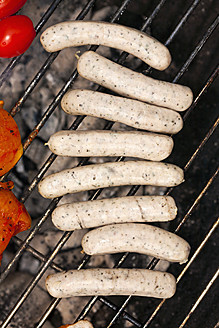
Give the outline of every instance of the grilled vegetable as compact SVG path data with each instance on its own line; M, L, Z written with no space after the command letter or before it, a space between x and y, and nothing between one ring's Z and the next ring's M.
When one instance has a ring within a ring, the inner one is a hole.
M3 109L4 102L0 100L0 176L2 176L8 172L18 161L23 153L23 149L20 134L17 125L15 121L9 113Z
M58 51L68 47L79 46L91 44L107 46L128 52L144 61L149 65L156 69L163 70L168 67L171 61L171 56L167 48L157 40L146 34L135 29L117 24L111 23L91 21L68 21L66 22L62 22L46 29L41 36L41 43L46 50L50 52Z
M13 182L0 182L0 260L1 262L3 252L6 248L12 236L13 236L21 232L30 228L31 224L31 219L24 205L20 203L11 190L9 190L13 188Z

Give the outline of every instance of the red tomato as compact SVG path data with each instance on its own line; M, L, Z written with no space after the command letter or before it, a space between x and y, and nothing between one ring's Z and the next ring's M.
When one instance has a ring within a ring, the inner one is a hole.
M8 16L12 15L18 11L26 2L28 0L0 0L0 19L1 19Z
M26 16L22 15L17 15L15 16L11 16L4 19L0 22L0 57L9 58L14 57L20 55L26 51L31 44L36 34L33 25L32 21Z

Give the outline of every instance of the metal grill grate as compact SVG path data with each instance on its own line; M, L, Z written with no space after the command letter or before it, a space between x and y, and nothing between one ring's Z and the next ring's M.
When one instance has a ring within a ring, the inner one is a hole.
M18 298L16 303L12 305L11 309L6 318L3 318L2 328L8 327L11 320L18 311L34 289L45 272L50 267L57 271L61 271L64 269L53 262L57 254L73 233L71 232L64 233L60 240L48 257L31 247L30 243L33 238L37 238L38 232L58 203L61 198L52 200L42 217L32 229L24 241L17 237L13 237L13 242L19 246L17 252L1 273L0 283L4 282L23 253L27 251L40 260L42 264L37 274ZM154 303L154 308L141 318L139 318L128 310L130 302L135 302L131 296L123 299L119 306L111 298L103 297L92 297L78 316L78 320L85 318L96 302L101 302L103 306L113 313L110 321L105 323L105 327L117 326L124 327L124 322L128 321L135 327L145 328L153 325L154 320L165 315L165 311L170 311L174 303L180 304L176 299L177 295L173 299ZM179 80L183 78L199 64L198 59L204 46L210 37L215 38L215 31L219 22L219 18L214 16L206 30L201 34L197 33L199 38L198 42L191 42L192 48L186 59L182 59L179 65L180 69L174 69L172 82L184 83ZM182 237L186 231L186 224L198 210L198 208L203 200L207 199L218 172L214 164L208 178L201 181L201 191L197 193L195 199L186 203L185 210L180 213L176 226L171 227L174 232L178 233L180 229L184 229ZM198 165L203 171L204 169L200 159L210 143L218 124L218 118L209 124L206 132L193 149L191 154L187 155L185 162L184 169L190 179L194 172L193 166ZM75 69L46 110L39 122L31 132L24 143L24 151L28 149L60 102L62 97L75 81L78 75ZM196 97L192 105L185 113L183 119L191 124L195 124L195 108L203 102L218 75L218 66L213 69L207 67L208 76L206 82L202 82L199 90L195 93ZM205 246L209 244L213 234L218 225L219 221L210 218L211 225L199 239L199 244L192 251L192 256L186 265L177 269L177 283L181 284L181 280L185 275L189 281L188 271ZM196 17L196 12L201 4L201 0L196 0L184 6L183 12L178 12L178 23L164 43L168 46L175 42L180 42L179 38L175 41L179 34L183 35L184 24L190 24L191 17ZM188 309L179 318L180 327L184 327L190 317L197 308L218 276L218 270L212 274L207 282L200 282L200 289L197 285L197 298L189 300ZM26 89L11 111L13 117L21 110L24 103L35 89L41 79L59 54L59 52L50 55ZM21 197L21 201L25 202L31 195L33 190L56 158L56 156L52 154L43 165L38 173ZM141 30L146 31L156 18L165 19L161 10L165 11L165 6L171 6L171 1L163 0L157 3L150 14L143 22ZM56 9L63 0L55 0L35 28L38 34L52 13L56 14ZM48 317L59 303L61 299L53 299L47 309L42 309L42 317L35 327L39 328L43 326ZM118 22L133 2L132 0L120 1L120 6L111 18L111 22ZM9 78L10 74L22 56L12 60L0 76L0 86ZM93 0L88 2L76 19L84 19L86 15L98 1ZM68 129L76 130L85 118L84 116L79 116ZM185 193L187 190L184 184L175 189L169 188L166 194L178 192ZM121 256L114 267L119 267L123 265L130 255L126 253ZM90 256L85 255L78 268L82 268L90 261ZM97 199L103 190L99 189L91 194L90 200ZM138 190L140 186L132 186L126 196L134 195ZM124 64L128 54L122 53L116 62ZM148 269L153 269L160 260L154 259L148 265ZM143 67L144 74L157 74L152 69ZM78 166L85 165L90 159L86 158L79 161ZM113 123L108 121L103 129L112 129ZM186 138L186 143L190 143L190 137L183 131L183 138ZM180 154L176 154L173 160L182 161ZM121 161L125 159L121 157L115 161ZM196 327L194 321L190 327ZM194 90L197 86L189 85ZM147 306L145 299L142 305ZM179 137L175 136L176 144ZM165 327L170 327L167 322ZM155 327L161 327L155 323ZM96 50L97 46L91 49ZM177 144L175 152L177 153Z

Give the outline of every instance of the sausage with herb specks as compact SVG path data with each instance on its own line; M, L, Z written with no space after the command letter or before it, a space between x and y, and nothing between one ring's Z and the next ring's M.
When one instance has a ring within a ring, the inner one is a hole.
M184 177L183 170L176 165L159 162L145 161L128 161L126 162L114 162L88 165L65 170L48 176L42 179L38 186L39 191L42 196L46 198L52 198L62 196L69 193L73 193L101 188L125 185L152 185L170 187L178 185L184 181Z
M106 225L114 223L135 222L148 222L169 221L175 219L177 212L177 208L174 199L170 196L130 196L128 197L122 197L81 202L74 202L70 204L64 204L57 207L52 214L52 220L54 225L59 229L66 231L71 231L77 229L89 228Z
M194 97L190 88L182 85L170 83L169 82L157 80L139 73L135 72L112 61L92 51L87 51L80 56L77 66L78 71L81 76L95 83L99 84L124 96L136 99L156 105L179 111L185 111L191 104Z
M112 23L93 21L66 21L47 28L42 34L40 39L42 44L46 51L51 52L59 51L65 48L93 44L98 45L102 45L122 50L132 54L140 59L152 67L159 70L163 70L167 68L171 61L171 56L168 49L162 44L151 36L132 28Z
M144 296L160 298L169 298L174 295L176 288L176 280L172 274L144 269L105 269L99 268L97 269L89 269L75 270L54 274L47 277L46 282L46 287L48 291L53 297L60 298L65 298L74 296L109 295L129 295Z
M82 244L83 250L86 254L91 255L112 254L116 253L131 252L139 253L149 255L161 259L173 262L185 263L188 259L190 248L189 244L183 239L175 234L160 228L146 224L130 223L123 223L119 224L115 224L109 225L92 230L85 234L82 240Z
M102 93L96 91L80 89L82 90L71 90L64 95L61 102L62 109L68 114L75 115L85 115L97 117L116 122L119 122L138 129L147 130L153 132L158 132L171 134L175 134L181 130L183 126L183 121L181 115L177 112L166 108L155 106L136 100Z
M111 131L97 130L95 131L59 131L51 136L48 142L48 146L53 153L60 156L93 157L92 156L100 157L98 156L124 156L140 158L155 161L161 161L169 156L173 147L173 141L171 137L164 135L149 133L138 131Z

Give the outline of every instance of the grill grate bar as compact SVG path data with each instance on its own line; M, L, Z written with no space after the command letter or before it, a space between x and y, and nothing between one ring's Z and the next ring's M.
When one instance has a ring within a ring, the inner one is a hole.
M21 107L31 93L37 85L40 80L44 75L46 71L50 66L58 55L59 53L60 52L56 52L49 55L49 56L39 71L31 82L28 86L24 92L23 96L19 99L13 108L11 109L10 113L13 117L21 110L20 106Z
M128 296L122 305L117 312L113 318L107 326L107 328L110 328L122 314L125 308L128 304L132 297L131 295L129 296Z
M38 34L41 29L45 24L50 17L61 2L63 0L54 0L48 9L38 23L35 28L36 34ZM22 58L23 54L19 56L11 60L11 61L4 71L1 73L0 78L0 88L2 85L8 77L10 73L12 70L20 60Z
M151 24L153 20L157 15L163 6L166 2L168 0L161 0L155 8L151 15L147 18L141 29L141 31L145 31L148 26L151 25Z
M41 253L31 246L29 245L26 250L30 253L36 258L42 262L44 262L44 264L47 260L46 256ZM13 240L17 246L21 246L23 242L23 240L16 236L13 236ZM65 269L63 269L58 265L53 262L50 265L50 267L57 271L61 272Z
M204 297L207 293L218 277L219 275L219 269L218 269L212 278L209 282L206 287L201 294L191 309L189 313L186 317L182 323L179 328L180 328L184 327L186 323L191 316L194 312Z
M186 21L187 20L189 16L200 2L200 0L195 0L187 10L183 17L182 17L180 21L176 27L167 40L166 39L165 45L168 46L171 42L182 26Z
M219 222L219 220L218 218L214 224L207 234L189 261L181 272L177 278L177 285L183 276L190 266L194 261L200 252L214 232L218 226ZM158 312L166 301L167 300L163 299L156 308L150 317L144 325L143 328L147 328L152 321L154 319Z
M171 34L168 38L164 43L165 46L168 46L172 41L176 35L185 23L189 16L193 11L199 3L201 1L199 0L195 0L187 10L184 15L179 22ZM152 67L149 67L142 73L146 75L152 72ZM172 81L175 83L176 83L176 81Z
M55 310L55 309L60 302L62 300L59 298L54 298L45 312L41 317L40 321L33 327L36 328L41 328L53 310Z
M137 327L142 327L142 323L134 318L125 311L124 311L122 315L123 315L123 319L127 320L133 324ZM106 305L115 311L118 311L119 307L112 304L110 301L103 297L102 298L101 296L99 300L105 305Z
M210 36L216 28L219 22L219 16L217 16L217 17L210 26L207 31L202 38L193 51L186 62L181 69L174 79L173 81L174 83L179 80L179 79L184 73L186 69L188 69L189 66L196 56L200 51Z
M183 116L184 121L186 119L188 118L186 117L190 115L190 113L197 104L199 101L202 95L207 92L208 89L218 76L219 72L219 65L217 65L210 76L207 80L204 87L199 93L188 110L187 110Z
M184 217L180 222L176 228L175 227L174 233L176 233L180 230L182 226L187 220L191 214L200 202L201 199L204 195L216 177L217 177L218 173L218 167L217 169L213 175L209 180L196 199L192 205L189 209Z
M211 236L218 226L219 224L219 218L217 218L217 219L210 230L209 231L202 242L201 243L191 258L184 268L180 274L177 278L177 283L179 283L179 282L192 263L193 263L195 259L207 242Z

